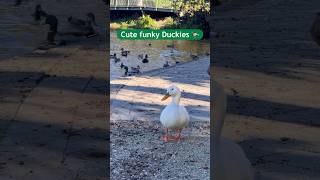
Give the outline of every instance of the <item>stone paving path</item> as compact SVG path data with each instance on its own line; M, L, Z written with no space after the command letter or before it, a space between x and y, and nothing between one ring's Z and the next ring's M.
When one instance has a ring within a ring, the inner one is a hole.
M105 59L105 49L89 45L96 48L71 47L57 48L46 51L38 51L22 56L0 61L0 105L1 109L0 118L0 179L107 179L107 160L108 156L107 141L107 132L108 126L106 120L107 99L105 95L108 75L107 66ZM105 61L105 67L100 65Z
M215 64L214 75L215 79L225 87L228 93L228 114L224 129L224 135L238 142L244 149L255 168L258 180L278 180L282 179L299 180L315 180L320 179L320 133L319 129L320 105L319 91L320 87L319 71L320 49L312 39L309 31L316 14L319 10L320 1L316 0L305 1L293 0L248 0L244 1L232 0L229 4L216 8L215 16L212 22L215 28L214 45Z

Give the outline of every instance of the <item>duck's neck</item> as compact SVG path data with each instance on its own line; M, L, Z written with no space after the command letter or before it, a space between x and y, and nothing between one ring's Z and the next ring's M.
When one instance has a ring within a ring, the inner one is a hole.
M178 94L174 96L173 95L171 103L174 104L179 105L180 101L181 94Z

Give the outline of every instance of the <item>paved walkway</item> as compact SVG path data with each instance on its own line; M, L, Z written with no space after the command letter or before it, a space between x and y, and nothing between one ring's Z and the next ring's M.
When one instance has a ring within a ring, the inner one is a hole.
M210 113L210 107L209 103L210 95L210 81L206 71L209 63L209 58L206 57L200 60L178 65L173 67L153 71L144 74L138 77L130 77L111 81L111 87L112 91L111 98L111 174L112 179L127 179L131 178L146 179L209 179L210 164L210 127L209 119ZM182 96L181 105L185 105L191 116L191 123L183 132L184 139L180 142L173 142L165 143L160 140L161 135L163 134L161 125L159 121L160 112L169 101L162 102L161 98L165 92L165 88L172 83L175 84L183 91Z
M309 32L311 25L320 6L320 1L316 0L305 1L293 0L248 0L244 1L233 0L224 7L217 7L213 22L216 32L214 48L215 60L215 79L221 83L228 92L228 114L224 129L224 135L240 143L254 166L258 180L277 180L281 179L300 180L320 180L320 133L319 129L320 105L319 91L320 87L319 71L320 49L312 40Z
M100 65L105 61L105 49L90 44L90 48L83 46L58 48L47 51L36 51L27 55L0 61L0 105L1 109L0 118L0 179L106 179L107 169L107 139L106 106L108 102L105 96L108 72L106 62L104 67Z

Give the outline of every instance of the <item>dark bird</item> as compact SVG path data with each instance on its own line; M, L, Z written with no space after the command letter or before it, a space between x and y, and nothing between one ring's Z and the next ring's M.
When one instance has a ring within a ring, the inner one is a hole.
M58 31L58 21L57 17L53 15L49 15L45 13L41 15L45 17L45 24L48 24L49 26L49 30L47 34L47 38L48 44L55 45L55 36L57 35Z
M174 48L174 45L172 43L171 45L167 45L168 48Z
M143 54L139 54L138 57L139 59L143 59Z
M167 60L166 62L163 66L164 68L169 67L169 64Z
M131 52L129 51L125 51L124 48L121 48L121 54L122 56L126 56Z
M233 88L231 88L231 90L234 96L238 96L239 92Z
M190 54L190 56L192 59L193 60L198 60L200 58L196 55Z
M115 64L116 63L120 62L120 58L115 57L114 60Z
M116 58L116 54L115 52L112 56L110 53L110 58Z
M121 70L122 69L123 69L125 65L122 63L120 65Z
M68 22L73 25L76 26L85 26L86 25L86 21L81 19L79 19L71 16L69 17L68 18Z
M320 12L318 13L317 13L316 17L313 23L310 31L311 33L311 35L314 41L320 46Z
M139 65L136 67L131 67L131 70L135 72L140 72L140 66Z
M148 57L148 55L146 53L144 60L143 58L142 63L148 63L149 62Z
M136 67L131 67L131 71L127 73L128 75L129 76L138 74L142 73L140 71L140 66L139 65Z
M84 36L88 38L90 38L98 35L98 34L93 26L97 26L95 19L95 15L92 13L87 13L87 18L86 20L80 19L73 17L72 16L68 17L68 22L77 29L76 31L66 32L60 33L60 35L70 35L78 37Z
M92 23L93 25L97 26L95 18L95 15L92 13L87 13L87 20L85 20L73 17L72 16L68 17L68 22L73 25L80 28L86 27L88 23Z
M31 15L33 16L35 21L40 21L42 17L46 17L47 15L47 13L46 12L42 10L42 8L40 4L37 4L35 7L35 12Z
M123 65L125 66L123 67L125 70L125 71L124 75L128 75L128 66Z

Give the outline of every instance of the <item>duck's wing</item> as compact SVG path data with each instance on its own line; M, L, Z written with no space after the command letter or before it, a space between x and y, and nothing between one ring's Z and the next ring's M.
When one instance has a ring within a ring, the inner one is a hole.
M84 20L72 17L73 18L69 18L68 21L68 22L74 26L81 27L82 28L86 25L86 21Z
M180 123L182 127L184 126L189 122L190 118L189 114L184 106L179 106L179 115Z

